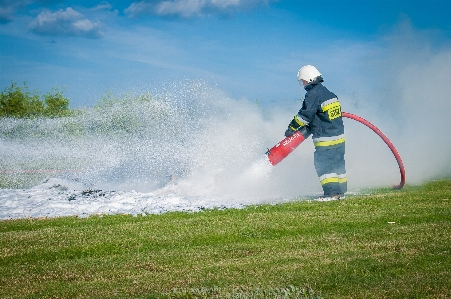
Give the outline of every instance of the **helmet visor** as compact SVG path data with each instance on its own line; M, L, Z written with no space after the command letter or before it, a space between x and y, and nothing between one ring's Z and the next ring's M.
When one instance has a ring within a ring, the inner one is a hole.
M308 83L307 81L301 79L297 81L300 83L298 84L302 87L305 87L306 85L307 84L303 84L305 83L303 82Z

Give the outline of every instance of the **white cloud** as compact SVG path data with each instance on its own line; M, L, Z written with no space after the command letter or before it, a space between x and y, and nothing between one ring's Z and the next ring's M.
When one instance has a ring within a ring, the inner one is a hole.
M0 7L0 23L7 23L11 21L12 20L12 16L14 9L12 6L7 6L9 7Z
M14 1L6 0L0 0L0 24L5 23L7 23L13 20L14 13L18 10L27 6L30 2L30 0L19 0Z
M270 2L275 0L169 0L167 1L161 1L156 3L147 1L134 2L125 10L125 14L131 17L135 17L143 14L166 15L171 15L185 17L191 17L200 16L213 13L230 13L245 9L248 9L260 5L266 5Z
M162 15L180 15L184 17L189 17L203 14L210 9L211 11L216 10L223 11L232 9L236 9L243 5L243 1L237 0L178 0L176 1L166 1L162 2L158 5L156 10L157 14Z
M38 34L56 36L80 36L92 38L98 38L103 35L100 29L100 22L87 19L84 15L70 7L65 10L61 9L55 12L53 12L46 10L40 13L31 25L31 30Z
M202 9L206 6L209 1L205 0L179 0L177 1L165 1L159 4L156 11L160 15L176 15L178 14L184 17L187 17L195 15L200 15Z
M136 17L142 14L152 14L154 9L154 5L153 4L142 1L140 2L136 2L132 3L129 7L124 10L125 14L129 16L130 17Z
M95 29L96 25L97 25L96 23L92 23L91 21L86 19L82 19L82 20L75 21L72 25L74 29L75 29L80 32L89 32Z
M103 1L97 5L94 8L93 6L93 10L104 10L104 9L108 10L112 9L112 5L108 2L107 1Z

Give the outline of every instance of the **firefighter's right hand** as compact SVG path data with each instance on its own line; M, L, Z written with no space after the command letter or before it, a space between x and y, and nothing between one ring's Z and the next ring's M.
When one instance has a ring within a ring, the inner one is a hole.
M289 126L287 130L286 130L284 135L286 136L284 137L289 137L293 135L296 131L297 130L294 130Z

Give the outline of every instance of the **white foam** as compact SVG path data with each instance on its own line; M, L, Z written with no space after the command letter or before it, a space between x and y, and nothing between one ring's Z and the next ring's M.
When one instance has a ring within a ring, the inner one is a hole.
M244 205L231 202L224 198L214 200L210 197L196 197L182 196L164 192L146 193L131 191L74 190L67 187L73 182L64 182L60 179L51 179L40 185L29 189L0 189L0 219L30 218L72 216L84 217L101 214L128 214L137 215L162 213L172 211L199 211L204 209L223 208L239 208Z

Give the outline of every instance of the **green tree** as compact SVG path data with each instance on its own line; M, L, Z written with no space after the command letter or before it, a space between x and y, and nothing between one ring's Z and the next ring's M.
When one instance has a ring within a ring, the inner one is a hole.
M30 92L25 82L23 87L19 86L13 81L10 86L5 88L0 94L0 117L16 117L20 118L33 117L56 117L67 116L71 114L69 107L69 100L63 96L63 91L57 88L53 88L52 91L44 95L44 100L41 100L41 97L38 92Z
M46 107L45 108L44 115L50 117L66 116L70 114L69 105L69 99L65 98L62 91L56 88L53 88L52 91L44 95L44 99Z
M33 106L38 109L42 109L43 105L38 104L39 96L35 94L33 96L28 90L28 88L25 83L23 88L19 86L14 82L12 82L11 86L5 88L5 89L0 95L0 115L3 116L20 117L24 117L28 116L29 112L29 107Z

